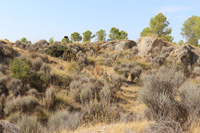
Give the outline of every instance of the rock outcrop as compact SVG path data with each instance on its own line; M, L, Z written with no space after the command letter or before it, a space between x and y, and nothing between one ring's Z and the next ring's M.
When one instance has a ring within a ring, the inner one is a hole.
M136 46L136 42L127 40L128 41L121 41L115 46L115 50L118 51L122 51L128 49L130 49L134 46Z
M0 123L0 133L22 133L22 132L19 127L5 120L1 120Z
M161 54L162 47L167 46L167 42L163 41L163 40L153 36L146 36L148 37L143 37L138 39L137 42L137 46L139 51L138 55L143 58L145 58L149 56L156 56Z
M196 49L190 45L181 45L183 46L179 47L173 51L171 53L169 57L170 58L174 59L174 60L182 63L187 66L191 65L189 66L191 66L196 63L199 57L194 51Z

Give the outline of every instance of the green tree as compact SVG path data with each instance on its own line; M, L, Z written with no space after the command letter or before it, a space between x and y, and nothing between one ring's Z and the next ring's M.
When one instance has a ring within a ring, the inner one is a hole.
M198 41L200 38L200 17L197 16L193 16L189 18L184 22L182 29L181 28L182 32L181 33L184 38L186 38L187 42L192 45L198 45Z
M54 42L54 40L52 36L49 40L49 44L53 44Z
M166 16L165 16L161 13L160 13L154 17L150 19L150 27L148 27L144 28L140 35L142 36L140 37L146 36L150 34L153 34L159 37L165 38L167 40L171 42L173 41L173 37L171 36L170 36L172 29L168 27L170 23L167 20Z
M75 42L80 42L82 39L81 35L77 32L75 32L71 34L71 40Z
M140 34L141 37L143 37L153 34L149 27L145 27L147 28L144 28L142 32Z
M106 41L106 35L107 35L105 30L102 29L97 32L96 33L97 41Z
M120 34L120 40L127 39L128 39L128 33L122 30L121 30L119 34Z
M67 44L68 43L72 43L72 41L68 38L64 38L60 41Z
M178 46L179 44L180 46L184 44L184 42L185 41L181 40L178 42Z
M171 43L173 43L174 37L170 36L172 35L169 35L165 36L162 38Z
M109 38L113 40L119 40L120 36L120 32L118 28L112 27L110 31Z
M89 30L87 30L87 31L83 33L83 42L90 42L90 41L92 37L92 32Z
M21 40L21 42L27 42L27 40L24 36Z
M27 63L24 59L16 58L14 58L10 63L9 67L12 72L12 77L14 77L20 79L24 81L28 80L30 76L30 68Z
M117 40L128 39L128 35L127 32L126 32L122 30L120 31L118 28L112 27L110 31L109 38L113 40Z

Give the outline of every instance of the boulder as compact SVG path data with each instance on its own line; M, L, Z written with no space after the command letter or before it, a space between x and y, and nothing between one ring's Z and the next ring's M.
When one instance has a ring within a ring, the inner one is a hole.
M137 46L139 51L138 55L143 58L145 58L149 56L149 55L154 56L152 55L156 56L161 54L160 53L162 49L162 47L166 46L165 47L169 46L167 44L167 42L163 41L163 40L153 36L148 36L146 37L142 37L137 40Z
M0 133L22 133L22 132L19 127L5 120L0 120Z
M171 52L169 58L171 58L176 61L180 62L187 66L191 66L196 63L199 57L194 51L195 50L194 47L193 47L190 45L181 45L183 46L179 47L178 48Z
M136 42L128 40L129 41L120 41L117 45L116 43L115 50L118 51L122 51L128 49L130 49L134 46L136 46Z

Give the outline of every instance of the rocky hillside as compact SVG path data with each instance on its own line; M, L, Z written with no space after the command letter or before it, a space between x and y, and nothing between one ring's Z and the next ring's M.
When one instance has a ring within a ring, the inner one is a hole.
M35 43L17 41L13 43L4 40L0 40L0 77L0 112L1 110L0 118L4 120L0 122L0 126L5 133L10 127L17 132L78 132L82 131L87 132L92 128L92 132L98 131L107 132L111 131L114 132L122 131L127 132L166 132L164 131L175 132L190 131L197 130L198 126L193 126L198 120L193 120L194 116L198 118L198 98L200 95L198 89L200 70L199 48L188 45L184 45L180 46L172 44L154 36L141 37L136 41L127 40L106 42L80 43L67 44L59 42L50 45L46 40L42 40ZM196 92L194 96L188 92ZM116 130L111 130L112 127L116 127ZM103 125L101 130L99 125ZM118 126L123 124L123 128ZM135 126L139 123L140 126ZM193 86L192 88L187 86Z

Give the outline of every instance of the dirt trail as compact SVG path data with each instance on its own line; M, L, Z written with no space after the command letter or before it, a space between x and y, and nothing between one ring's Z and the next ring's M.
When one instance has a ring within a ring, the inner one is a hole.
M118 91L115 95L123 101L120 103L119 102L119 106L123 108L123 110L127 111L127 112L144 113L144 111L146 108L146 106L138 101L137 99L138 93L141 88L141 86L135 84L130 82L129 84L128 82L126 86L122 86L121 91ZM113 69L112 67L107 67L103 66L104 72L107 72L108 75L112 74L116 74L116 73Z

